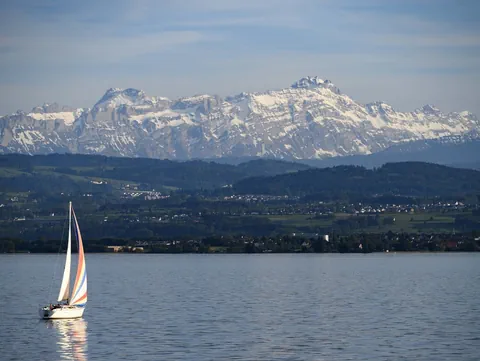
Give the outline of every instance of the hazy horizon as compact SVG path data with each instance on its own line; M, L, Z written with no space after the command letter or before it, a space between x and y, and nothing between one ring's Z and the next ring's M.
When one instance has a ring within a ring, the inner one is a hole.
M250 91L285 88L302 77L309 75L331 80L347 95L362 103L383 100L399 111L411 111L426 104L434 104L444 112L468 110L480 116L477 87L480 82L480 23L476 18L480 8L480 3L474 1L432 0L357 1L353 0L271 0L255 1L177 0L129 2L125 0L97 2L90 0L80 2L52 0L40 5L31 0L5 0L0 5L0 116L20 109L28 111L34 106L53 102L74 107L90 107L111 87L143 89L147 94L174 98L206 93L224 96Z

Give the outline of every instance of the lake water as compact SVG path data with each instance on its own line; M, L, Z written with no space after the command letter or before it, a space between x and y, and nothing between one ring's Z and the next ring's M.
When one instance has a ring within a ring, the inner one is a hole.
M38 319L38 304L52 301L58 291L65 256L51 255L0 255L0 360L267 360L480 360L480 254L394 254L338 255L289 254L281 255L168 255L86 254L90 298L82 320L50 322ZM56 281L51 281L56 269Z

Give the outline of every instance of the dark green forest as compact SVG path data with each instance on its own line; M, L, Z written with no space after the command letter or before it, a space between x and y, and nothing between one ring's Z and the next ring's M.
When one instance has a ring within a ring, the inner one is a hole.
M401 163L388 163L383 166L371 170L358 166L339 166L321 169L311 169L300 172L280 175L266 178L262 177L253 177L241 180L235 184L234 188L238 193L269 194L285 194L301 196L310 195L315 195L321 198L335 200L350 196L362 195L363 196L394 195L414 197L430 197L435 196L460 197L472 194L480 194L480 172L475 170L453 168L436 164L416 162L403 162Z
M38 187L43 191L48 191L48 186L54 184L64 190L75 189L89 189L86 183L92 178L135 182L149 188L172 187L176 189L212 189L237 182L241 179L257 175L268 176L308 169L308 165L274 160L255 160L235 166L197 160L185 162L144 158L125 158L89 155L54 154L33 156L13 154L14 155L0 155L0 185L3 190L32 190L32 187Z

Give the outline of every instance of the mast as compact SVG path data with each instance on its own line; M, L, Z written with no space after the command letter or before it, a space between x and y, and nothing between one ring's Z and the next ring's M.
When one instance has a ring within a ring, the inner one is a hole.
M71 220L72 210L72 202L69 202L69 220L68 237L68 241L66 257L65 266L60 289L57 301L61 302L68 299L69 297L70 272L71 266L71 224L72 218Z

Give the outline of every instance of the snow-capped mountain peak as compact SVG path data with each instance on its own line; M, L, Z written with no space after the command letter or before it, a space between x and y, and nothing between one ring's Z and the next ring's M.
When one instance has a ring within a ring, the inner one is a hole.
M73 112L74 110L73 108L66 106L61 106L57 103L56 102L52 103L44 103L43 105L34 107L31 111L33 113L49 113L68 112Z
M37 121L63 121L63 125L68 126L72 125L77 118L82 114L84 110L80 108L76 109L66 106L62 106L55 102L53 103L44 103L43 105L32 108L31 112L27 113L23 112L17 112L17 115L24 116L28 117Z
M327 88L338 94L340 94L340 90L329 80L324 80L320 78L317 76L308 76L300 79L291 85L292 88L297 89L301 88L305 89L309 89L319 87Z
M377 101L367 104L365 106L367 110L370 114L375 115L379 114L382 115L386 115L395 113L395 112L394 108L390 105L382 101Z
M132 88L123 89L121 88L109 88L106 92L102 98L95 104L94 108L111 108L119 106L124 105L130 106L143 104L148 98L144 91Z
M467 112L445 114L431 104L411 112L399 112L387 103L379 101L364 105L341 93L331 81L312 76L302 78L289 87L264 92L242 93L224 98L206 94L185 97L172 101L167 98L148 96L144 91L132 88L109 88L92 109L68 109L51 103L35 108L29 113L22 112L0 118L0 152L50 153L62 151L138 157L137 156L175 159L208 158L227 156L266 156L289 159L323 158L332 156L374 153L401 142L423 139L433 139L448 136L462 137L480 129L480 123L475 115Z
M429 104L425 105L424 105L421 110L425 113L430 114L436 114L440 113L440 111L436 106Z
M463 117L474 117L476 116L472 113L468 111L463 111L459 112L459 115Z

